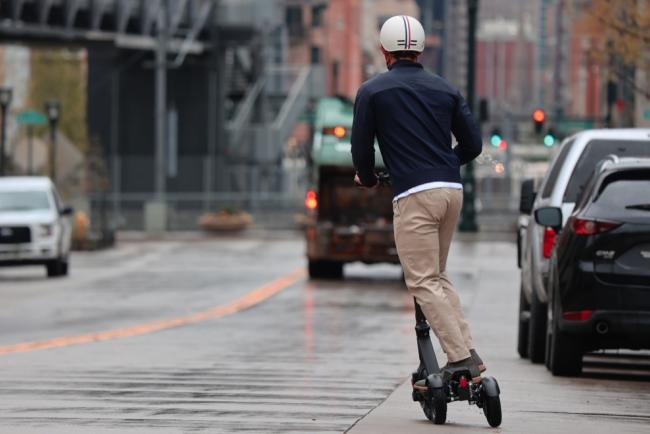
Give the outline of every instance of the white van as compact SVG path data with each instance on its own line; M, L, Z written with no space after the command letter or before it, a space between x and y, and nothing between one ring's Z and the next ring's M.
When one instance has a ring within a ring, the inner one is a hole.
M68 274L68 262L71 244L71 226L70 217L73 211L68 207L63 207L55 187L48 177L1 177L0 182L0 266L45 265L48 277L64 276Z

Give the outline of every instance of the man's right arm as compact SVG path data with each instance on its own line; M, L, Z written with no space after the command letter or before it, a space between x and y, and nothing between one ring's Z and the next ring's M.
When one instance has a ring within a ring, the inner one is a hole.
M467 164L478 156L482 150L482 140L479 128L463 97L458 93L456 110L452 118L451 129L458 143L458 144L453 150L459 159L461 165Z

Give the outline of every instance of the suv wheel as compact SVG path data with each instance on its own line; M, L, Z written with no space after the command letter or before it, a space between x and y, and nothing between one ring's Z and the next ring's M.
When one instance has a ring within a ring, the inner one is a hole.
M556 376L576 376L580 375L582 368L582 351L579 340L572 336L560 331L557 323L558 319L554 317L552 326L552 330L550 338L550 346L547 364L552 374Z
M545 356L545 348L547 317L546 304L539 301L533 287L531 300L530 313L530 317L528 327L528 355L532 363L540 363L544 362Z
M518 327L518 337L517 350L521 358L528 358L529 319L530 321L530 308L529 304L526 300L523 290L523 285L520 285Z
M308 269L310 278L333 279L341 279L343 276L343 263L338 261L316 260L309 260L308 265Z

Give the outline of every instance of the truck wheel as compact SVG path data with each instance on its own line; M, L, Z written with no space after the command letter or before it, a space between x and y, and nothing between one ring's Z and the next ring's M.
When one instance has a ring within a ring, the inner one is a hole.
M59 259L48 262L46 265L47 272L47 276L51 278L54 277L66 276L68 273L68 261L64 259Z
M545 351L547 309L546 304L539 301L533 287L531 300L528 338L528 356L532 363L544 363Z
M550 368L551 373L556 376L580 376L582 369L582 350L579 340L572 336L560 331L557 322L557 317L553 321L552 333L550 340L551 345L548 364Z
M517 350L521 358L528 358L528 344L529 330L530 308L529 304L526 300L523 290L523 285L520 285L518 325L518 337Z
M310 278L319 279L339 279L343 277L343 263L338 261L316 260L309 260L308 265L308 269Z

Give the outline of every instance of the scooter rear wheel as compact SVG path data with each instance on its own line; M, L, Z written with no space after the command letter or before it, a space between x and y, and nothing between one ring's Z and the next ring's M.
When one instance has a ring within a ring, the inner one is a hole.
M497 427L501 424L502 420L502 414L500 400L499 396L494 397L486 397L483 406L483 411L485 415L489 425L492 427Z
M442 389L431 389L429 393L430 397L422 401L421 404L423 411L426 417L435 424L443 424L446 422L447 408L447 401L445 393Z
M484 377L481 382L482 384L482 408L488 422L491 427L498 427L502 421L502 413L500 399L500 389L496 380L492 377Z

